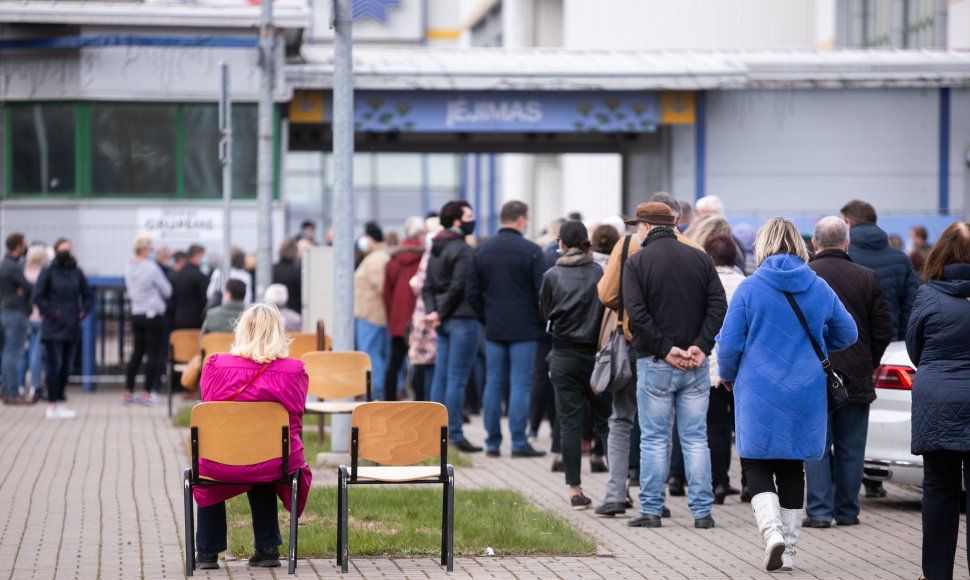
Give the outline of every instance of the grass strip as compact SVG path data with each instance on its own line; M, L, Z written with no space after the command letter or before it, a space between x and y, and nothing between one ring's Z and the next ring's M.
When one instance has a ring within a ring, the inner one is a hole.
M556 513L539 509L527 503L519 492L506 490L459 490L455 491L454 554L482 555L489 546L499 555L589 555L595 551L595 543L588 537L573 529ZM440 554L441 486L413 487L389 486L352 486L349 492L349 551L352 556L374 556L403 557ZM334 558L336 551L336 487L312 488L304 514L300 517L298 555L311 558ZM244 494L227 501L229 548L227 553L240 556L251 554L253 538L248 502ZM284 544L280 553L285 553L288 545L289 515L279 504L280 526Z

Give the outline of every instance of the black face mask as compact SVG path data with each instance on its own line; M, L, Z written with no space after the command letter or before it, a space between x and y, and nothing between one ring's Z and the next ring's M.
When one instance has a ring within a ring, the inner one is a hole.
M466 222L462 221L459 226L460 231L466 236L474 234L476 224L475 220Z
M60 251L55 254L55 260L60 264L66 266L77 264L69 251Z

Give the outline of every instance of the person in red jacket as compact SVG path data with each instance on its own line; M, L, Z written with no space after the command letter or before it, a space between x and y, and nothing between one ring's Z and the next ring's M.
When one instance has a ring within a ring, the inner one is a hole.
M386 266L383 290L383 301L387 315L387 328L391 343L390 357L385 369L384 386L384 398L388 401L395 401L397 397L397 376L407 354L407 327L415 307L416 297L409 285L409 281L416 273L424 251L423 240L425 233L425 221L419 217L410 217L405 221L404 232L405 238L391 253L391 257Z

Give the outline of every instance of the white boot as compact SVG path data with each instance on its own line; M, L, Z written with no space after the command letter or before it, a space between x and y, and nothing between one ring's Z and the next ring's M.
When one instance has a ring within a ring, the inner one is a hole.
M765 553L764 566L767 571L773 571L782 567L782 556L786 548L781 529L781 512L778 495L774 493L765 492L753 496L751 502L754 513L765 547Z
M781 524L781 529L785 544L785 550L782 556L782 565L780 570L789 571L793 570L793 556L795 553L795 546L798 540L805 510L799 509L794 510L781 508L780 510Z

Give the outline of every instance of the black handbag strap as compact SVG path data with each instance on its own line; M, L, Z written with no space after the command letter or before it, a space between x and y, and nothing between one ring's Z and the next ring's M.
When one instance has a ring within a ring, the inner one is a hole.
M630 242L632 235L627 235L623 244L620 264L619 283L619 293L618 297L619 301L618 313L617 317L618 323L622 324L624 314L623 291L623 272L626 259L627 259Z
M828 371L831 365L829 361L824 355L818 344L812 336L802 312L794 299L792 294L788 292L783 292L802 326L808 335L816 354L820 361L824 370Z

